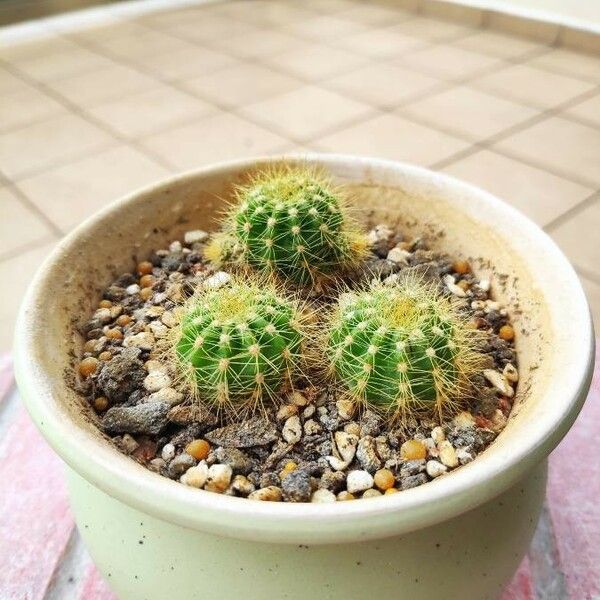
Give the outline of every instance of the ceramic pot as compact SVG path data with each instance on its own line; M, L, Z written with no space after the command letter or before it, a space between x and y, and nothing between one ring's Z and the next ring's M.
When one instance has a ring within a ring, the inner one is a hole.
M94 417L68 385L68 373L83 341L74 331L93 311L102 289L119 274L190 229L215 229L217 213L233 186L254 170L282 159L266 158L228 163L187 173L125 197L92 217L65 238L40 269L24 300L16 333L15 364L20 393L40 431L67 464L70 495L78 526L94 560L119 597L125 600L158 599L263 600L267 598L344 600L368 597L411 599L452 598L496 598L518 565L530 542L544 497L546 458L574 422L588 391L593 365L593 332L587 302L575 272L558 248L535 224L492 195L446 176L407 164L344 156L310 155L299 160L322 167L351 189L358 210L369 210L375 220L398 221L407 233L427 232L433 247L470 260L479 276L490 278L494 295L509 308L517 333L520 379L514 408L504 431L475 461L420 487L375 499L329 504L301 504L258 502L196 490L154 474L117 451L94 425Z

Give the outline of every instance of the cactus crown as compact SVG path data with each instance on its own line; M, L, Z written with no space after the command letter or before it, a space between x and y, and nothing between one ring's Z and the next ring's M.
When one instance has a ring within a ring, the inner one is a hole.
M302 361L302 346L305 336L303 328L304 315L296 300L281 297L274 285L234 279L231 284L215 289L200 289L181 310L180 321L172 340L179 371L184 373L195 394L218 408L231 409L236 412L245 407L256 408L265 396L271 396L291 380L294 371Z
M301 286L326 277L335 270L351 268L366 255L366 236L361 233L355 221L351 218L344 195L334 188L329 180L309 170L288 167L260 174L247 185L237 189L234 203L226 223L226 234L235 241L241 262L263 273L274 273ZM207 251L211 259L221 252L214 246ZM220 238L217 243L223 248L228 245Z
M477 332L469 327L451 300L441 295L433 288L413 279L406 280L389 285L379 282L373 283L367 290L342 295L331 317L326 350L331 369L354 398L373 408L384 411L394 418L402 418L407 411L422 408L433 408L440 414L452 408L465 390L470 379L477 370L480 356L477 350Z

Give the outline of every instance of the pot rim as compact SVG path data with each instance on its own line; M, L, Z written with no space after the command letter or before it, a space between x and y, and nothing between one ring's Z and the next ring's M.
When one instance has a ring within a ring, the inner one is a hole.
M126 504L167 521L219 535L281 543L328 543L374 539L403 533L428 526L462 513L491 499L520 479L534 463L544 459L570 428L585 399L593 371L594 351L593 327L586 299L573 268L552 240L535 224L515 209L487 192L446 175L413 165L386 160L345 155L304 154L254 158L223 162L183 173L138 190L109 205L85 221L63 239L38 270L22 304L15 335L15 373L23 399L34 421L54 449L72 469L92 484ZM44 333L35 325L43 321L43 291L53 276L53 266L64 252L77 246L79 239L88 235L98 221L119 211L121 206L134 201L142 194L192 178L227 173L282 159L301 160L329 166L371 167L403 173L407 176L435 181L439 185L464 190L480 199L511 220L518 235L527 234L531 243L543 248L548 261L547 266L570 292L569 335L561 349L570 359L554 383L561 389L563 401L547 407L518 447L488 455L484 452L472 462L444 477L401 493L360 502L340 502L328 504L261 502L196 490L149 471L122 454L98 435L78 426L75 422L64 418L65 412L54 398L50 379L43 369L28 358L35 355L36 338Z

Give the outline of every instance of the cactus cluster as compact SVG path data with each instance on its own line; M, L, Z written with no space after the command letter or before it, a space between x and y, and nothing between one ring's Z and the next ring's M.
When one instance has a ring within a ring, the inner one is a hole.
M218 289L200 289L188 302L181 314L179 326L176 330L175 350L178 361L202 399L220 407L237 410L249 402L253 407L262 402L263 398L271 396L287 384L302 360L302 346L304 342L303 313L297 302L292 299L281 296L273 285L267 283L261 284L238 279Z
M331 316L327 335L326 350L331 369L354 399L397 417L402 417L406 412L421 408L433 408L441 413L450 409L476 370L478 360L476 331L468 327L452 302L432 288L416 280L408 279L388 285L378 282L360 292L343 294Z
M218 239L216 250L214 245L209 251L212 258L219 254L226 259L234 245L237 249L237 257L242 264L263 273L275 274L283 279L298 285L305 285L330 276L333 272L350 268L363 258L367 247L366 238L350 215L344 195L324 177L309 171L300 169L281 168L273 172L258 175L248 184L237 189L234 202L226 221L225 236Z

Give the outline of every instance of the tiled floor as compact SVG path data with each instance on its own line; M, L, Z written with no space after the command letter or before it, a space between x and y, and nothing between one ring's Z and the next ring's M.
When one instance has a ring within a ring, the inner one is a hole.
M403 12L389 0L367 3L354 0L240 0L149 14L94 29L58 34L49 39L0 49L0 274L0 352L9 348L18 303L32 273L60 237L97 209L129 190L177 171L221 159L274 152L312 150L367 154L414 162L467 179L499 195L542 225L566 251L581 275L599 325L600 312L600 58L490 31Z

